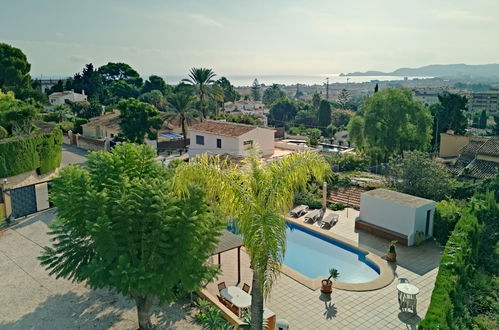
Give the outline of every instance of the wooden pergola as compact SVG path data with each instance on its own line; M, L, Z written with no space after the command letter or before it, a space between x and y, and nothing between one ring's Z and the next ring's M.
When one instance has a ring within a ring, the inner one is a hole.
M212 255L218 255L218 264L221 265L221 254L224 252L238 248L237 249L237 269L238 279L237 283L239 284L241 279L241 275L240 250L243 245L243 241L241 237L230 232L224 229L221 236L219 237L219 241L217 246Z

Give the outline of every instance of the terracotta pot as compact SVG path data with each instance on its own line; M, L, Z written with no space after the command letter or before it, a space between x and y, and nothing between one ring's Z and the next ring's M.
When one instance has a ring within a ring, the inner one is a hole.
M322 286L321 291L324 293L331 293L332 291L332 282L325 279L326 280L322 280Z
M386 256L387 260L392 262L396 261L396 253L394 253L388 252Z

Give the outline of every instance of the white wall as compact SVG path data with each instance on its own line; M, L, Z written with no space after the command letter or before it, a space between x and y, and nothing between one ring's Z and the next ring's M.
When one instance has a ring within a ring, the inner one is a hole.
M191 129L188 133L190 140L190 144L188 152L190 158L194 157L199 154L202 154L207 152L211 154L222 154L241 155L239 147L239 143L238 138L218 135L192 130ZM196 144L196 135L204 136L204 145L200 145ZM222 148L217 148L216 140L221 138L222 142Z
M429 232L427 238L433 236L433 219L435 206L435 202L430 203L417 208L413 208L409 206L400 204L363 193L361 196L360 210L359 219L378 226L404 235L408 237L408 247L414 244L416 230L425 233L426 223L426 215L428 210L431 210Z
M238 138L239 142L239 150L241 150L241 155L245 155L249 153L249 149L244 147L244 141L253 140L253 145L257 145L263 156L272 155L274 152L274 130L257 127L256 129L246 133L242 135Z
M359 218L364 221L395 232L408 236L409 240L410 240L414 232L415 213L415 209L411 208L410 207L385 200L363 193L361 196L360 211ZM409 245L413 243L409 241Z

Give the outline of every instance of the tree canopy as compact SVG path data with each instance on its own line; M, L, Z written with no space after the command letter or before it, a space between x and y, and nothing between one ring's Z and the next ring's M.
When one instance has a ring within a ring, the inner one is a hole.
M32 104L16 99L13 92L3 93L0 89L0 127L3 127L2 133L7 133L8 136L14 136L28 134L32 132L33 128L33 123L39 111L37 107Z
M27 59L26 55L19 49L4 43L0 43L0 89L13 91L17 93L21 90L30 88L31 78L29 74L31 66Z
M284 122L294 119L298 111L298 107L294 101L287 98L282 98L275 101L272 105L269 111L269 123L278 126L283 126Z
M318 122L319 126L326 128L331 122L331 106L329 102L325 100L321 100L319 105Z
M240 94L236 91L234 87L226 77L222 77L216 81L217 84L222 87L224 94L224 102L226 102L233 101L231 102L237 101L241 98Z
M262 101L263 103L267 105L271 105L273 103L278 99L286 97L286 93L279 88L279 85L275 84L272 85L272 86L266 89L265 90L263 94Z
M168 91L171 90L171 86L168 86L164 80L164 79L159 76L155 75L151 75L148 80L146 80L142 88L142 93L147 93L156 90L160 91L163 95L167 95Z
M349 125L349 135L359 149L363 150L376 163L387 161L391 156L400 155L403 151L414 150L424 150L428 148L431 137L432 116L427 108L420 102L414 99L410 90L389 88L378 92L367 98L362 108L362 113L351 118Z
M102 66L97 70L102 79L106 83L110 83L110 82L123 80L137 87L141 87L142 83L142 79L138 73L129 65L125 63L116 63L110 62L107 64Z
M388 185L398 191L413 195L438 201L452 195L454 185L454 181L442 166L423 152L418 151L406 152L403 158L401 157L394 159L389 163L386 178Z
M439 102L431 106L431 111L435 118L435 122L438 122L438 133L446 132L448 130L453 130L455 134L464 135L467 124L467 120L464 114L466 107L467 101L466 97L455 94L444 94L438 96Z
M251 88L251 96L254 102L255 101L260 101L261 99L260 88L261 88L259 83L257 79L255 78L253 82L253 84Z
M63 169L58 178L54 179L51 188L51 200L57 209L58 218L51 227L55 245L44 247L40 261L53 275L78 282L84 282L92 288L109 288L136 302L140 329L152 329L150 317L154 296L163 301L171 302L188 293L200 289L202 282L211 280L217 268L206 263L215 247L221 227L220 222L210 211L200 190L188 188L189 194L179 198L172 189L171 173L156 162L154 150L150 146L125 143L114 148L110 153L99 152L89 154L88 167L72 166Z
M141 102L135 99L129 99L127 100L123 100L118 103L117 107L120 111L120 125L122 137L128 141L138 143L143 143L145 135L147 134L149 138L157 138L151 129L160 129L162 125L163 121L158 110L153 106L147 103Z

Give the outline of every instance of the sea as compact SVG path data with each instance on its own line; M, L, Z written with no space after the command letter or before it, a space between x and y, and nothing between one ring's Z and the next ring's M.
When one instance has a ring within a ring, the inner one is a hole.
M402 80L425 79L432 78L430 77L412 77L390 76L340 76L340 74L318 74L316 75L256 75L252 76L248 75L217 75L216 79L225 76L230 81L232 85L239 87L250 86L254 83L254 79L258 79L259 84L268 85L276 84L285 85L294 85L298 84L307 85L324 85L329 77L329 84L340 83L360 83L376 81L391 81ZM175 85L179 83L183 79L187 76L168 75L163 77L168 84Z

